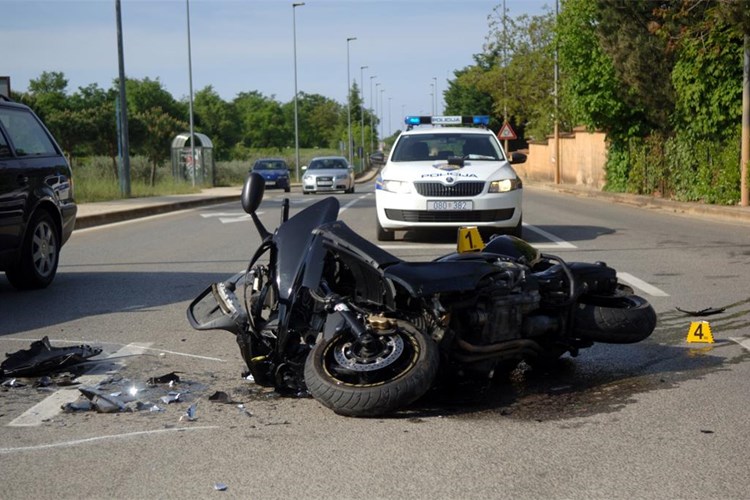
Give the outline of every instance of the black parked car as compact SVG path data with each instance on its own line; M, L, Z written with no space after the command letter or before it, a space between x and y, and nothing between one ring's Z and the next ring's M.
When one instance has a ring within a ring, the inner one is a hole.
M0 271L4 271L11 284L18 289L44 288L52 282L56 274L61 246L70 238L74 227L77 207L74 201L71 169L59 146L41 121L29 107L0 96Z

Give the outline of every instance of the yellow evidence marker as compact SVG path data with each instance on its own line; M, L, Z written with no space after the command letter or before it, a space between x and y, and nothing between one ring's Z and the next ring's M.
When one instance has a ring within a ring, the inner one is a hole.
M467 226L465 227L460 227L458 231L457 252L460 253L481 251L485 246L478 229L476 226Z
M700 321L696 322L691 322L686 341L689 343L714 343L714 341L709 323L705 321Z

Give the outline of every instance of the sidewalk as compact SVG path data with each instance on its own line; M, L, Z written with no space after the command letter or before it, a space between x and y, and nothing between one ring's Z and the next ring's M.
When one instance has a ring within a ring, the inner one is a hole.
M142 198L134 198L102 202L79 204L75 229L79 229L200 206L237 201L238 205L242 186L206 188L201 193ZM596 191L583 186L527 182L528 187L555 191L577 196L604 199L613 202L672 213L728 220L744 223L750 223L750 207L709 205L698 203L679 202L646 196ZM371 169L355 180L358 184L369 182L377 175L379 169Z
M203 189L200 193L141 198L132 198L101 202L79 204L76 220L75 229L80 229L143 217L201 206L237 201L238 209L242 186L234 186L230 187L220 187ZM366 171L355 180L357 184L368 182L377 176L379 169L375 168ZM294 184L291 186L299 188L301 184Z

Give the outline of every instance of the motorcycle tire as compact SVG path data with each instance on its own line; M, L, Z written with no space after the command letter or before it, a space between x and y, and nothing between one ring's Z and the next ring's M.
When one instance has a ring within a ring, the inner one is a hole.
M438 372L439 356L437 344L410 325L398 321L399 326L393 334L376 336L383 348L380 352L366 357L357 355L357 345L348 334L338 334L329 339L319 341L307 356L304 373L307 389L314 398L339 415L359 417L374 417L392 412L414 402L429 390Z
M643 340L650 336L656 325L656 314L652 306L644 299L636 295L620 294L612 295L588 295L581 297L575 311L575 333L581 337L596 342L619 344L635 343Z

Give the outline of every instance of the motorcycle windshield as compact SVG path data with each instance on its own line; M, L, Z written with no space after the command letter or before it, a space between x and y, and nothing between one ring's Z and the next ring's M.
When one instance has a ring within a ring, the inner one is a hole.
M335 197L328 197L308 207L296 214L280 226L273 237L278 253L277 263L279 299L285 302L292 296L295 282L303 267L308 252L311 248L314 236L313 230L323 224L334 221L338 218L339 202Z

